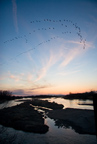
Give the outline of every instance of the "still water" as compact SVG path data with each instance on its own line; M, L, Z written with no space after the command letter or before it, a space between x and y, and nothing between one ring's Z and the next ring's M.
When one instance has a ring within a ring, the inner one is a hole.
M87 105L87 104L93 104L93 101L92 100L79 100L79 99L76 99L76 100L68 100L68 99L63 99L63 98L47 98L42 100L47 100L51 102L55 102L59 104L61 104L64 105L64 108L63 109L65 109L65 108L91 109L91 110L94 110L94 109L92 105L91 106L90 105ZM81 104L84 104L84 105L81 105ZM85 105L86 104L86 105Z
M58 126L55 126L55 122L54 120L47 117L45 120L45 125L46 123L49 127L49 131L45 134L37 134L26 132L15 130L12 128L7 128L0 125L0 144L34 144L97 144L97 140L95 135L81 134L75 132L71 127L67 128L63 127L58 128ZM68 108L66 107L73 108L90 109L94 110L93 109L93 106L84 105L80 105L78 104L84 103L89 104L94 102L90 101L86 101L72 100L73 101L63 99L61 98L48 98L50 99L45 99L47 100L56 102L64 105L64 108ZM0 107L4 108L5 106L10 107L21 103L22 101L21 102L17 100L14 100L9 102L8 101L7 105L5 104L1 106L1 104L0 103Z

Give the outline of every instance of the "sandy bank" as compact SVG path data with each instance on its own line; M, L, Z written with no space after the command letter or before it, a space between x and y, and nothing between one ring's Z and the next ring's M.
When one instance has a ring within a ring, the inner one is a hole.
M94 111L92 110L86 110L78 109L66 108L68 109L58 110L53 110L48 113L48 116L53 119L55 120L55 125L60 126L58 127L63 126L67 127L72 126L72 127L76 132L84 134L94 134L96 133L95 126Z

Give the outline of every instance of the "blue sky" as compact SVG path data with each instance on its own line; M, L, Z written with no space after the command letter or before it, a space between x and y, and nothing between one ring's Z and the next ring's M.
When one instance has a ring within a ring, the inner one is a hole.
M0 41L0 90L8 90L12 91L16 95L25 95L48 94L66 94L70 92L84 92L93 90L97 91L97 2L94 0L65 0L67 1L61 0L23 0L1 0L0 3Z

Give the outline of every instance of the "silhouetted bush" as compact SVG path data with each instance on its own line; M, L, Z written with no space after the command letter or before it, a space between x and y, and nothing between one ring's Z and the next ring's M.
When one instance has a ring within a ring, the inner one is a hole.
M8 91L4 91L0 90L0 100L10 100L14 98L12 94L12 92Z

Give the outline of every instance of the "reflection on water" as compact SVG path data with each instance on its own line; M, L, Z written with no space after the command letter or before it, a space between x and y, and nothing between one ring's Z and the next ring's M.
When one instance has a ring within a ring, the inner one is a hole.
M26 132L15 130L12 128L4 128L4 132L0 133L0 144L97 144L96 137L95 135L84 135L76 133L75 131L70 128L60 128L56 127L54 121L51 119L47 118L46 121L48 125L49 123L49 131L45 134L38 134ZM0 130L2 128L1 124L0 126Z
M7 101L1 104L0 105L0 109L1 109L14 106L19 104L23 102L18 102L15 100L9 100L11 101Z
M75 132L72 128L65 125L63 128L62 123L59 127L59 123L57 120L56 122L48 117L46 115L43 110L42 110L38 108L38 111L43 113L44 117L46 116L45 123L46 124L49 126L49 131L45 134L38 134L26 132L16 130L12 128L7 128L0 125L0 144L88 144L97 144L96 137L97 136L93 135L79 134ZM52 102L54 102L53 101L64 105L64 108L70 107L71 108L78 108L89 109L93 109L93 106L77 105L80 103L78 102L83 103L85 101L73 100L67 100L60 98L48 98L50 99L45 99ZM0 103L0 107L8 107L13 106L17 104L19 104L24 101L21 101L21 102L17 100L14 100L10 101L1 106L1 104ZM86 103L92 103L92 101L86 101Z
M77 100L79 99L73 100L69 100L61 98L48 98L44 99L41 100L47 100L51 102L55 102L59 104L63 104L64 105L64 109L67 108L76 108L85 109L89 109L94 110L93 106L91 105L86 105L89 104L93 104L93 101L91 100L85 100L87 101L81 100ZM7 101L1 104L0 105L0 109L7 107L11 107L22 103L26 100L30 100L33 98L21 98L23 99L19 99ZM80 105L83 104L85 105Z
M51 102L55 102L59 104L63 104L64 105L64 109L67 108L72 108L85 109L89 109L94 110L93 106L91 105L79 105L84 103L85 104L93 104L93 101L91 100L84 100L86 101L77 99L75 100L69 100L61 98L47 98L42 100L47 100Z
M0 109L1 109L5 108L10 107L21 104L22 103L26 100L29 100L33 98L21 98L23 99L19 99L7 101L3 103L0 104Z

